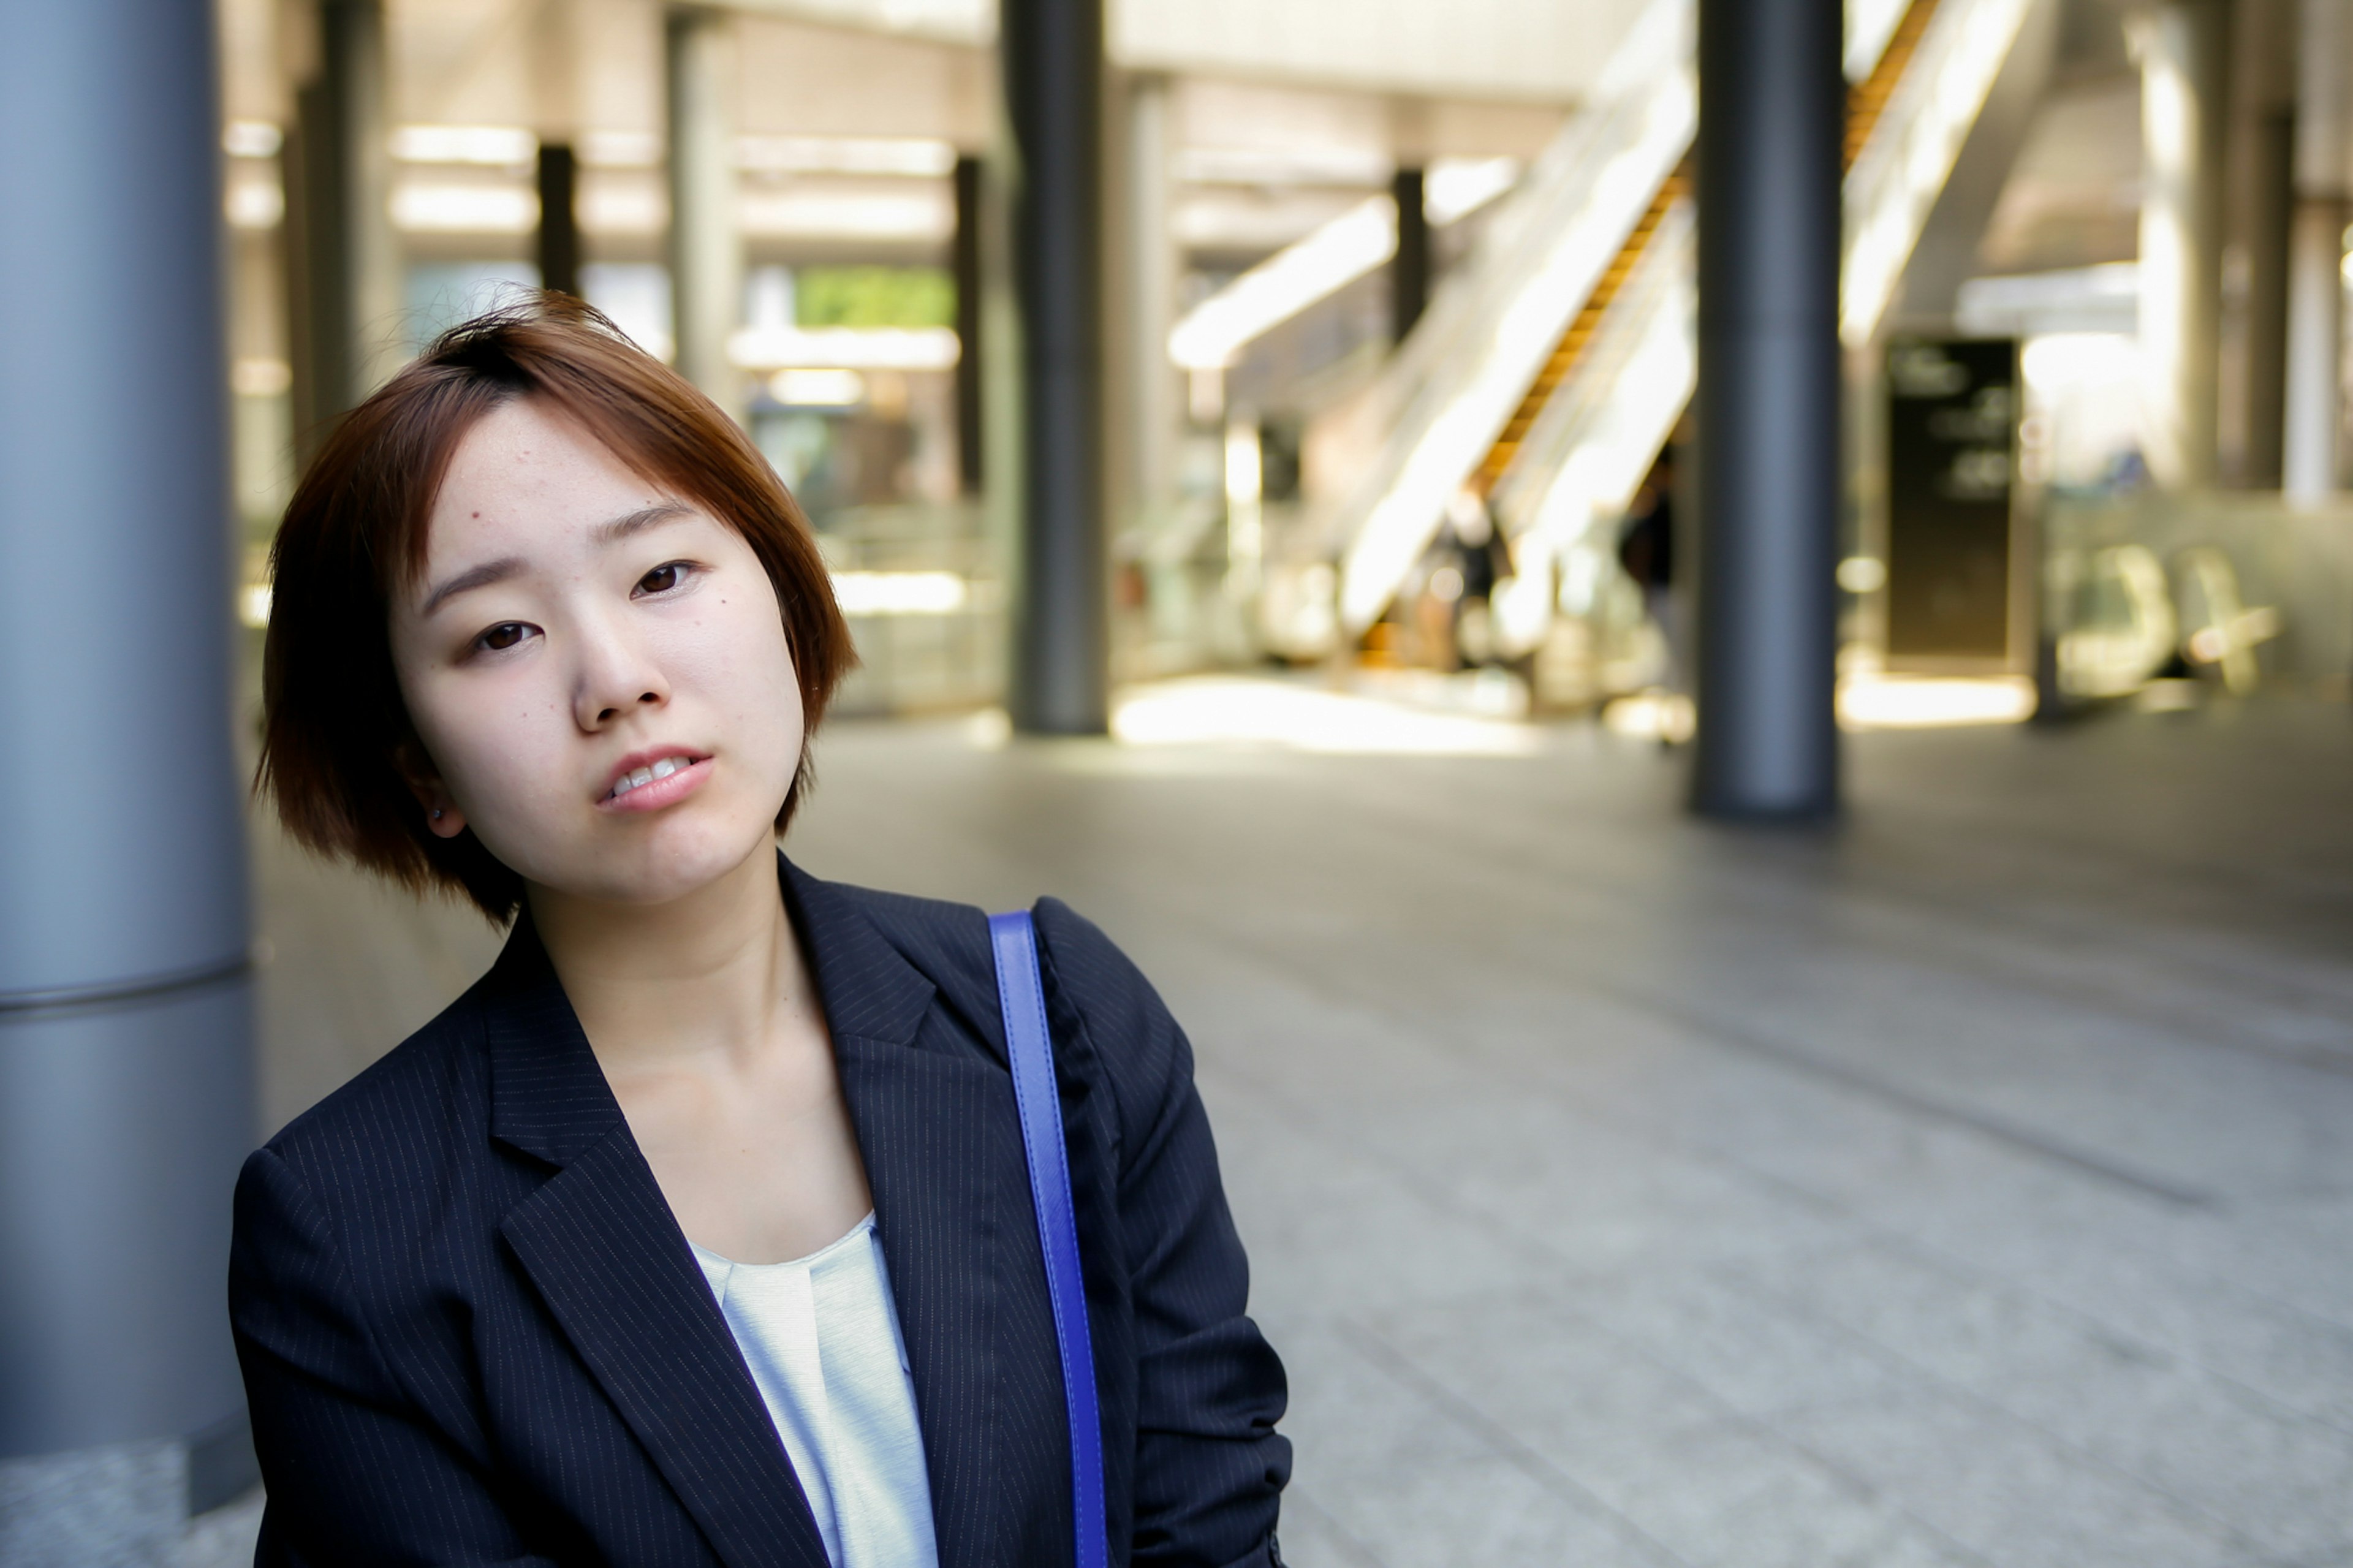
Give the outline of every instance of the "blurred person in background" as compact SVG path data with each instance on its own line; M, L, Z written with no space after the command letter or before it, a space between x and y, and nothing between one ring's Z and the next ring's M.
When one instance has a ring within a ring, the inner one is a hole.
M1512 571L1510 556L1485 499L1467 486L1453 497L1439 532L1427 550L1416 574L1419 584L1413 599L1414 625L1423 663L1448 671L1493 663L1497 654L1492 619L1492 596L1497 585Z
M1622 569L1641 591L1646 614L1657 628L1664 646L1665 668L1661 683L1671 692L1684 691L1683 634L1678 599L1673 590L1676 566L1672 499L1673 479L1671 456L1662 453L1636 493L1618 536L1618 557Z
M1497 652L1493 620L1493 596L1498 584L1513 572L1510 553L1484 496L1466 486L1450 507L1446 536L1461 586L1453 615L1453 638L1460 664L1480 667L1495 661Z
M260 780L295 838L427 892L464 897L512 932L495 967L439 1017L251 1155L238 1186L230 1303L268 1495L260 1563L795 1563L848 1568L1070 1563L1073 1497L1063 1383L982 911L823 881L785 859L775 842L810 784L809 738L853 652L807 522L773 472L721 410L579 303L554 295L457 327L340 424L301 483L275 547ZM1050 898L1034 910L1091 1320L1112 1562L1278 1566L1273 1528L1289 1464L1283 1368L1245 1313L1247 1278L1184 1037L1144 977L1099 930Z

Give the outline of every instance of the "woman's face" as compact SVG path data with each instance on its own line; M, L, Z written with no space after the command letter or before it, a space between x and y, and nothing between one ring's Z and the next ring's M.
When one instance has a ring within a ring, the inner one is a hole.
M390 634L399 684L427 757L409 759L411 779L435 833L451 837L470 826L494 856L531 884L578 898L643 904L667 901L706 886L765 847L799 761L804 728L797 685L773 584L745 540L702 509L632 472L592 437L525 398L484 416L457 448L429 518L425 569L392 606Z

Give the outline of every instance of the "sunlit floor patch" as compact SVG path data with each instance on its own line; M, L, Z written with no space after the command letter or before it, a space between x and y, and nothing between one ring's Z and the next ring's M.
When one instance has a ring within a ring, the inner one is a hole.
M1690 741L1695 726L1694 705L1688 697L1673 692L1651 690L1620 698L1606 704L1601 714L1602 724L1613 733L1675 744Z
M1113 720L1113 735L1126 745L1144 746L1216 744L1260 746L1327 754L1528 755L1541 749L1541 733L1528 725L1453 713L1431 712L1374 698L1277 680L1207 675L1132 688L1117 701Z
M1926 728L2021 722L2031 716L2036 704L2033 683L2021 677L1950 678L1858 673L1841 681L1837 706L1841 725L1849 729Z

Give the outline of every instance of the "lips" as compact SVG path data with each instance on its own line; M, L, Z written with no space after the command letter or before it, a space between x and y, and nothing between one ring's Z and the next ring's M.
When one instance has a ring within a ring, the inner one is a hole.
M657 780L663 779L691 765L695 759L686 753L675 753L657 761L649 766L641 766L621 775L614 784L606 798L617 799Z
M615 768L606 791L596 803L600 810L630 812L659 809L692 793L711 773L709 756L691 749L672 746L644 749L621 759Z

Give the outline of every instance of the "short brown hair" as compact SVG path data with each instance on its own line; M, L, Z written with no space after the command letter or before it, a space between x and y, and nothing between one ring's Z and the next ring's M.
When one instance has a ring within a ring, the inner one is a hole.
M597 310L563 294L543 293L454 327L334 426L296 488L270 554L273 591L264 660L264 733L255 788L270 792L289 835L315 852L348 858L416 890L463 891L496 922L513 917L523 883L469 831L448 840L431 835L400 764L417 739L397 684L388 636L391 599L424 569L428 517L452 454L477 420L506 402L528 396L575 421L634 471L701 505L745 538L775 584L800 693L806 731L800 765L776 822L781 831L810 782L808 739L855 654L807 520L745 434L694 386L634 345Z

